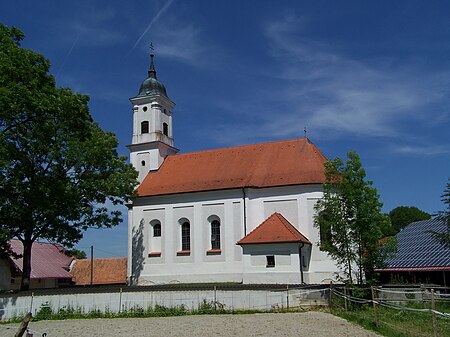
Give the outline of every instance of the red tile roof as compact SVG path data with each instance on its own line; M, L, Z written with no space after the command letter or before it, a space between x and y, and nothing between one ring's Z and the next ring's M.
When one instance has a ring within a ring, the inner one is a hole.
M311 242L304 236L287 220L279 213L274 213L262 223L238 242L239 245L246 244L280 243L306 243L311 244Z
M240 146L168 156L158 171L149 173L138 189L138 196L146 196L205 191L249 187L269 187L321 183L325 182L324 169L325 156L306 137L292 140Z
M31 267L31 279L43 279L54 278L71 279L72 277L68 272L70 264L74 258L64 254L65 250L61 245L44 242L34 242L32 246ZM12 251L19 255L23 255L23 246L21 241L17 240L11 240L10 244ZM12 258L11 259L17 269L21 272L23 265L23 259L21 258L16 259Z
M127 258L95 258L93 266L93 285L110 284L126 284L127 264ZM90 285L91 279L91 259L79 259L81 260L76 260L72 268L71 273L73 276L73 280L76 285Z

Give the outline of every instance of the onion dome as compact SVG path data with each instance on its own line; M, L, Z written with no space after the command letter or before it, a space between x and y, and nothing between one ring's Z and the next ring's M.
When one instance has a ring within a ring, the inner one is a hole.
M148 76L142 83L140 87L138 96L160 95L168 98L165 86L159 81L157 79L156 71L154 65L154 56L153 51L150 55L151 58L150 67L148 71Z

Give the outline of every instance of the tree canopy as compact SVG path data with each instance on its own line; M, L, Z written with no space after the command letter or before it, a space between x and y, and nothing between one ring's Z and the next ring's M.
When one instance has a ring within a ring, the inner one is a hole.
M407 225L411 223L416 221L427 220L431 218L431 215L423 211L416 207L412 206L400 206L395 208L389 212L389 217L391 221L393 231L390 235L395 235L402 229Z
M110 210L113 206L127 202L132 195L137 182L137 173L124 157L119 156L117 151L118 141L113 133L103 131L89 114L88 96L76 93L66 88L57 88L53 77L49 72L49 61L36 52L22 48L20 43L24 36L21 30L0 25L0 231L2 243L11 238L17 238L23 242L23 271L21 289L29 288L31 248L34 241L41 239L59 243L69 248L82 238L83 231L89 228L111 227L121 222L121 211Z
M441 195L441 200L444 204L444 210L437 212L436 217L438 219L445 222L447 225L447 231L440 233L433 233L433 236L444 246L450 249L450 179L449 177L446 187L442 196Z
M319 228L320 234L320 248L328 253L338 264L343 270L349 282L353 283L356 275L357 282L362 284L364 276L367 280L372 280L374 267L382 262L387 251L380 249L380 240L390 226L389 218L381 212L382 204L379 200L379 196L371 181L365 181L366 174L357 152L349 152L347 161L345 163L339 158L325 162L326 183L324 185L324 197L317 202L315 207L316 215L314 221L315 226Z

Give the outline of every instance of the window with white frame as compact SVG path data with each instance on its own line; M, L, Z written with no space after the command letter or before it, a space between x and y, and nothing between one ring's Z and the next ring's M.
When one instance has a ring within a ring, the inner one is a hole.
M187 221L186 221L182 223L181 228L181 247L182 251L190 251L190 223Z
M161 237L161 224L158 222L157 222L153 224L153 237Z
M266 266L267 268L271 268L275 267L275 256L273 255L268 255L270 256L266 256Z
M219 220L216 219L211 222L211 249L214 250L220 250L221 248L220 229L220 224Z

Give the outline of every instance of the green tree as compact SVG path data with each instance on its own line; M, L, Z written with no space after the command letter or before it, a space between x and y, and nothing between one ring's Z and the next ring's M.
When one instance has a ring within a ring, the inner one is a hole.
M68 256L70 257L74 257L77 259L85 259L87 258L87 254L83 251L78 249L73 248L71 249L66 249L64 253Z
M431 218L431 215L423 211L416 207L410 206L399 206L390 211L389 216L392 226L393 232L389 235L395 235L402 229L407 225L411 223L416 221L427 220Z
M320 245L321 249L327 251L343 270L349 282L353 284L355 275L357 275L356 279L361 285L364 277L368 280L372 280L374 267L383 261L384 254L380 247L380 239L390 226L389 218L381 212L382 204L379 200L379 196L371 181L365 181L366 174L361 164L358 154L354 152L349 152L346 164L339 158L327 161L325 165L326 182L324 186L324 197L317 202L315 207L316 215L313 223L320 231L321 240Z
M441 197L441 201L444 203L445 207L443 211L439 211L436 215L436 219L443 221L447 224L447 231L440 233L434 232L432 233L435 239L436 239L445 247L450 248L450 177L443 194Z
M121 223L121 212L108 210L116 205L122 204L130 198L136 185L137 172L117 152L118 142L113 133L103 131L92 119L89 113L87 96L75 93L69 89L56 87L54 78L49 73L49 61L36 52L21 48L20 43L24 36L20 30L0 25L0 230L2 241L17 237L23 244L23 271L21 289L29 289L32 244L39 238L71 247L82 238L83 231L89 228L110 227Z

